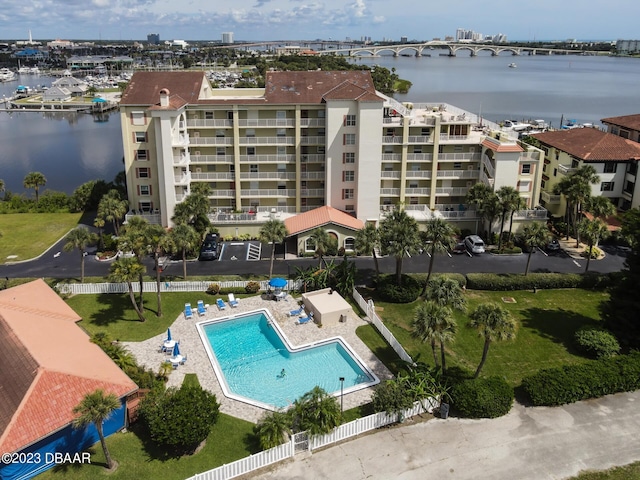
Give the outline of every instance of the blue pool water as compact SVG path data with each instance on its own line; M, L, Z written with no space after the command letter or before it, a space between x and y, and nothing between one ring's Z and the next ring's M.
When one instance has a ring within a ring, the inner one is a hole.
M285 407L314 387L319 386L331 394L339 394L341 390L340 377L344 377L344 393L378 383L377 377L355 358L347 344L340 339L331 339L321 343L293 350L287 346L278 329L270 320L266 311L258 311L237 317L201 324L201 330L208 341L215 369L221 383L228 390L227 394L240 400L278 408ZM313 328L310 324L299 328Z

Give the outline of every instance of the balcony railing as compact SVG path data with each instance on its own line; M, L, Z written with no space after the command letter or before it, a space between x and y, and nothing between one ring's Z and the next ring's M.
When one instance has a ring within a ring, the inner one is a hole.
M190 154L190 163L195 164L200 164L223 163L234 163L234 155L200 155Z
M279 172L240 172L240 180L295 180L296 176L296 172Z
M219 181L228 180L233 181L235 177L235 174L228 172L192 172L191 175L192 180L197 181Z
M405 195L412 196L428 196L432 193L430 188L406 188L405 191Z
M233 145L234 137L216 137L190 136L190 145L193 146L221 145Z
M469 152L467 153L443 153L438 155L439 161L450 161L463 162L478 161L481 157L481 153Z
M192 173L188 172L186 174L180 175L174 175L174 184L177 185L188 185L191 181L191 174Z
M486 157L482 157L482 164L486 169L488 173L488 177L495 178L495 169L491 163Z
M273 137L261 136L255 137L239 137L239 145L288 145L290 146L295 144L295 138L290 136L277 136Z
M185 134L181 134L183 135L174 135L172 138L172 146L184 147L189 145L190 144L190 140L189 135Z
M300 118L300 123L301 127L324 127L327 121L323 118L302 118L301 120Z
M295 127L295 119L242 119L238 121L239 127Z
M561 201L561 195L554 195L549 193L545 191L541 191L541 199L547 204L559 204Z
M150 224L161 224L161 217L160 213L142 213L138 212L134 213L130 212L125 215L125 222L129 222L133 217L144 218Z
M300 159L301 163L324 163L325 161L325 154L301 154Z
M240 193L242 197L250 197L254 198L261 197L295 197L296 193L296 189L242 189Z
M399 171L382 171L381 174L381 178L390 179L400 179L401 177L401 172Z
M300 139L300 144L303 145L325 145L326 141L326 137L322 136L301 136Z
M443 133L441 133L440 136L440 141L461 141L468 140L470 136L466 135L451 135Z
M380 191L380 195L385 196L399 196L400 194L400 189L398 188L381 188Z
M190 154L186 154L182 155L174 155L173 158L173 164L176 165L188 165L190 162Z
M309 172L301 172L301 179L306 180L325 180L326 175L324 171L311 171Z
M316 198L321 197L319 198L324 198L325 194L325 189L321 188L322 189L301 189L300 192L300 196L303 197L310 198L314 197Z
M563 174L566 174L564 175L571 173L577 169L573 168L561 164L559 165L558 166L558 171Z
M212 189L209 195L209 198L235 198L236 190L232 189Z
M233 125L232 121L227 119L187 119L187 126L192 128L223 127L232 127Z
M295 155L240 155L240 162L255 163L295 163Z
M437 170L437 178L464 179L475 179L479 178L479 170L475 169L471 170Z
M436 191L436 195L461 196L466 196L468 191L468 187L439 187L435 189Z
M406 173L406 178L409 179L418 178L423 179L427 179L431 178L431 171L429 170L407 170Z
M382 161L385 162L399 162L403 159L401 154L391 153L383 153L382 156Z
M407 154L407 160L410 161L432 161L433 159L433 154L429 153L410 153L412 154Z
M521 220L523 219L536 220L543 220L547 219L547 214L548 214L547 210L541 207L531 210L521 210L514 213L513 218Z

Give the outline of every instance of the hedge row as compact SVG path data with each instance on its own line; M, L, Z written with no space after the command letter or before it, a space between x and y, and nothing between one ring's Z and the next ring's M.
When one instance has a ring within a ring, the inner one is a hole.
M510 410L514 400L514 390L502 377L492 377L467 380L455 385L452 390L451 395L453 405L460 413L463 417L472 418L495 418L507 414Z
M533 375L523 379L522 386L534 406L554 406L561 405L591 398L595 398L610 394L640 389L640 351L631 354L602 359L584 364L564 366L558 368L542 370Z
M531 273L527 275L515 274L473 273L467 274L467 288L477 290L505 291L512 290L554 289L575 288L599 288L603 289L609 287L613 281L613 276L609 274L590 273L584 274L542 273Z

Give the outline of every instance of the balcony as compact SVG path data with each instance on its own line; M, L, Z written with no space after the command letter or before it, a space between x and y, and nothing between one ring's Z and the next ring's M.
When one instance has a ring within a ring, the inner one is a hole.
M240 180L295 180L296 176L295 172L277 172L240 172Z
M326 141L326 137L322 136L301 136L300 139L300 144L303 145L325 145Z
M402 144L402 136L384 136L382 140L383 145L384 144Z
M430 188L406 188L405 191L405 195L410 196L428 196L432 193Z
M192 136L190 139L190 145L195 146L204 146L215 145L226 146L233 145L234 137L214 137Z
M407 155L407 160L410 161L432 161L433 159L433 154L429 153L413 153Z
M554 195L549 193L545 191L541 191L541 198L545 203L550 205L553 204L560 204L561 200L561 195Z
M469 139L469 135L453 135L445 134L441 133L439 138L441 142L455 141L456 142L465 141Z
M150 224L161 224L161 216L157 209L152 213L146 213L134 211L129 211L125 216L125 223L128 223L132 218L136 217L145 219Z
M246 197L257 198L262 197L293 198L296 194L296 189L242 189L240 193L242 197Z
M185 166L189 165L190 161L190 155L191 154L187 153L186 154L178 155L174 155L173 158L173 164L176 165L180 165Z
M383 196L394 196L398 197L400 194L400 189L398 188L381 188L380 191L380 195Z
M232 127L233 125L233 121L226 119L207 119L203 120L199 119L187 119L187 126L190 128L207 128Z
M194 181L225 181L223 180L233 181L235 177L235 174L228 172L199 172L191 172L191 179Z
M274 137L261 136L257 137L243 137L239 138L239 145L286 145L291 146L295 145L295 138L290 136L276 136ZM315 137L307 137L310 138L317 138Z
M295 155L240 155L240 162L253 163L295 163Z
M232 189L212 189L212 190L209 195L209 198L235 198L236 190Z
M495 178L495 169L493 165L491 163L486 157L482 157L482 164L486 169L489 177L494 178Z
M447 161L464 162L479 161L481 158L481 153L469 152L467 153L447 153L439 154L439 161Z
M193 164L204 164L225 163L229 164L234 162L234 156L230 155L193 155L193 153L190 157L190 162Z
M172 146L175 147L185 147L189 145L190 143L190 139L188 134L182 134L178 135L173 135L172 138Z
M174 175L174 185L189 185L191 181L191 174L192 173L188 172L186 174L176 175Z
M401 154L391 153L383 153L382 156L382 161L385 162L401 162L402 160L402 156Z
M301 189L300 191L300 195L301 197L310 198L324 198L325 194L325 189L323 188L319 188L321 189Z
M558 166L558 171L563 174L566 175L575 171L577 169L560 164Z
M479 170L475 169L471 170L437 170L437 178L448 179L479 179Z
M430 170L407 170L406 173L406 178L409 179L430 179L432 175Z
M295 119L242 119L237 121L240 128L241 127L295 127Z
M513 218L520 220L546 220L548 214L547 210L541 207L537 207L536 209L528 210L521 210L514 213Z
M325 172L323 171L313 171L309 172L301 172L301 174L300 178L303 180L320 180L324 181L326 176Z
M323 118L303 118L301 119L300 120L300 126L303 127L324 127L327 121Z
M399 171L382 171L381 174L381 178L388 179L400 179L401 177L401 172Z
M302 154L300 157L300 161L303 163L324 163L325 161L325 154Z
M466 196L468 191L468 187L437 187L435 193L439 196Z

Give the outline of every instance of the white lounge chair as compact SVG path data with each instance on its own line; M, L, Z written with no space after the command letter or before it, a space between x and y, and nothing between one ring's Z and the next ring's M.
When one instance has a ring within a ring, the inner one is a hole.
M229 293L228 296L228 302L230 306L230 307L234 308L238 306L239 302L238 301L233 293Z

